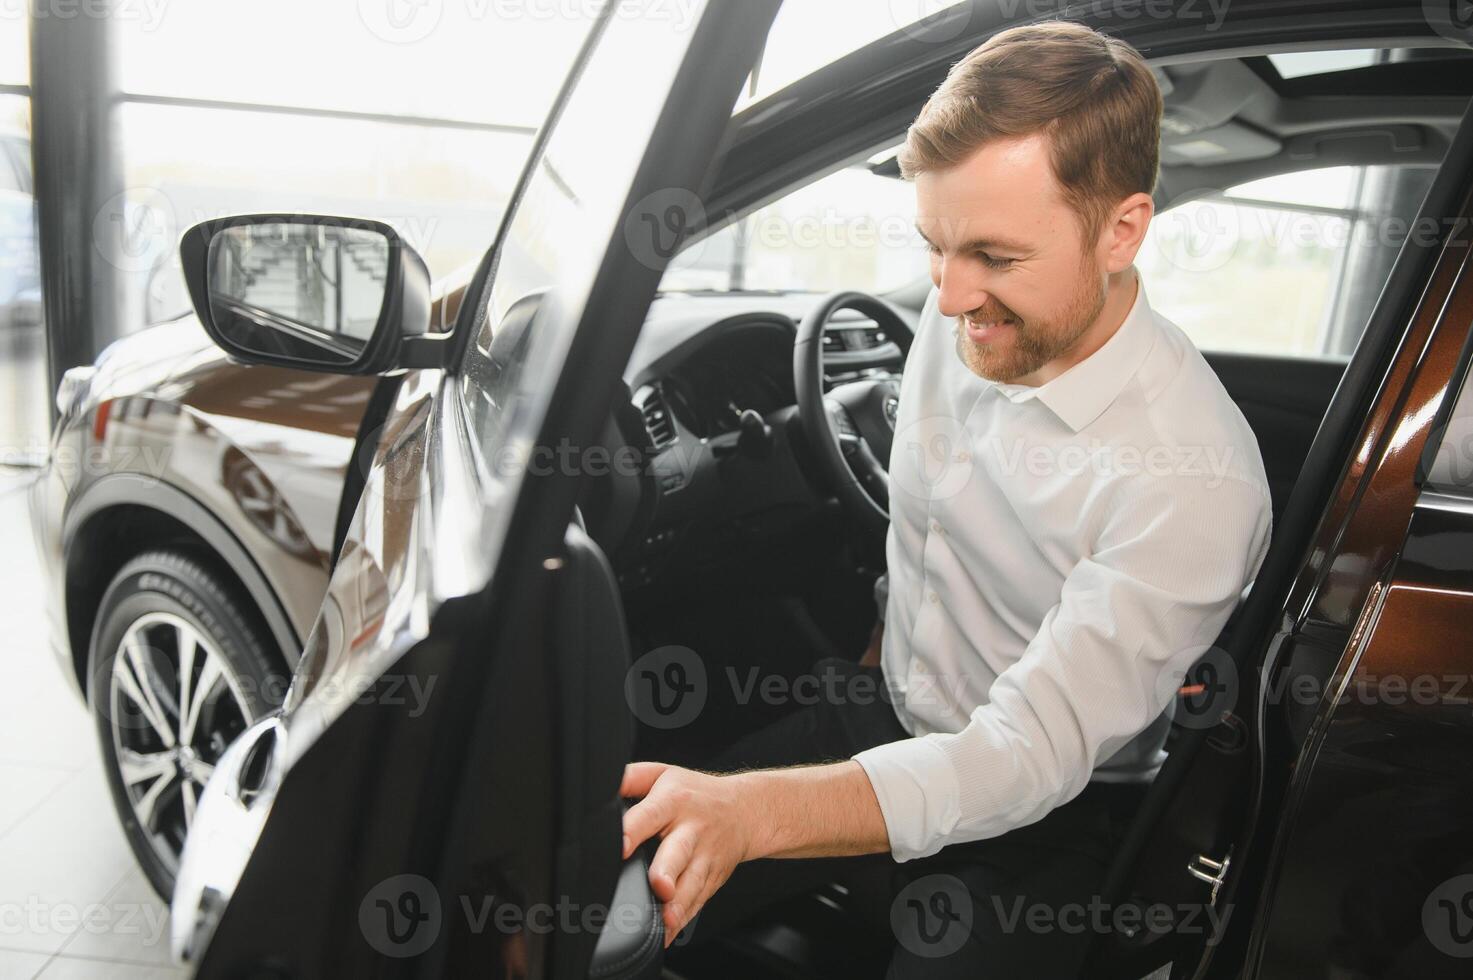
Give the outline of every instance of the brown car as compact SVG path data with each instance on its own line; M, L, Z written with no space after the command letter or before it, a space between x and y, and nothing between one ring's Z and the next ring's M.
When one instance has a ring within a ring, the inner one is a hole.
M199 315L129 337L63 384L52 465L34 493L35 528L48 568L57 656L92 704L128 838L158 889L173 893L174 950L206 976L380 973L656 977L662 967L659 915L637 915L628 929L478 929L459 909L486 896L522 909L564 902L652 908L639 856L620 866L618 774L638 745L692 756L760 719L713 704L674 740L625 699L630 653L679 646L698 651L706 669L800 673L793 635L857 654L873 619L888 454L803 390L858 404L890 389L930 284L924 277L821 318L825 295L800 288L668 289L677 251L657 237L675 209L687 243L732 237L738 219L839 169L894 179L893 145L952 62L1009 22L1004 4L956 4L729 116L779 4L697 4L689 32L664 35L639 18L601 18L539 138L504 225L476 272L433 303L422 263L385 225L271 214L211 222L185 235L183 261ZM1099 934L1089 977L1460 977L1473 950L1473 847L1468 847L1469 635L1473 604L1473 395L1464 391L1473 349L1473 58L1458 4L1238 0L1207 25L1199 3L1080 5L1078 18L1131 41L1157 69L1167 98L1158 215L1293 213L1377 232L1335 261L1314 354L1205 351L1258 438L1273 494L1275 539L1251 592L1183 690L1167 751L1107 883L1108 926ZM851 889L832 888L782 904L720 945L677 950L669 966L688 976L870 976L882 969L891 935ZM251 302L252 257L263 243L355 262L378 316L312 324ZM1260 196L1266 179L1302 173L1314 187L1332 167L1360 173L1355 209ZM1278 56L1330 47L1368 52L1366 58L1302 74ZM1180 266L1222 278L1234 269L1188 247ZM821 363L793 357L804 343L823 349Z

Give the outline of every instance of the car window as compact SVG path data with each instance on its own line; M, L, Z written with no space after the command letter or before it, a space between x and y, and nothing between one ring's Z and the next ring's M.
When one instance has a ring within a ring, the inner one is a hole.
M735 108L739 112L801 79L886 36L901 30L918 39L942 42L955 38L970 22L969 18L940 33L921 22L964 0L890 0L880 3L842 3L842 16L835 16L835 0L785 0L769 33L763 55Z
M1183 329L1202 350L1345 359L1353 352L1402 243L1413 233L1412 222L1435 173L1434 167L1371 166L1323 168L1260 179L1162 211L1154 220L1136 261L1153 306Z
M29 194L29 188L24 185L17 171L10 153L10 147L8 141L4 144L0 144L0 191L5 191Z
M1461 384L1456 373L1445 397L1455 399L1429 436L1423 460L1424 488L1467 498L1473 496L1473 373L1468 370L1469 355L1466 351L1459 368L1463 373Z
M676 69L687 25L676 19L613 17L552 131L546 150L532 163L528 183L509 221L493 275L459 370L458 385L467 428L490 514L499 520L509 509L495 506L518 484L518 476L541 461L532 442L578 321L589 287L612 239L634 243L637 229L616 227L626 194ZM638 62L642 72L631 75L628 65Z
M688 247L673 260L661 285L662 291L715 290L829 291L855 289L875 294L889 291L929 274L929 259L915 230L915 192L914 185L860 166L847 168L805 186Z

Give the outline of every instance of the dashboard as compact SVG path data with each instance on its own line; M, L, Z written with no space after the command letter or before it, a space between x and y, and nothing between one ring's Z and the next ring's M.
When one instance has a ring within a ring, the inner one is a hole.
M683 427L700 439L739 431L743 411L752 410L765 417L796 403L792 370L793 331L785 322L777 320L771 323L754 322L742 330L725 333L692 354L663 380L663 393L672 413Z
M797 420L793 360L798 324L824 297L818 293L663 294L655 301L623 377L631 395L620 431L625 443L641 443L648 462L638 482L638 501L621 509L639 515L622 538L615 564L625 589L635 589L696 569L709 568L782 535L823 506L830 496L810 467ZM899 371L902 351L863 314L841 310L825 334L825 371L834 384L867 374ZM896 305L896 311L914 327L919 312Z

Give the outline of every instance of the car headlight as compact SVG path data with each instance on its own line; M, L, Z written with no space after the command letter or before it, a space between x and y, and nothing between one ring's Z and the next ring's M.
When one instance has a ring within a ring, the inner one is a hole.
M69 418L82 402L96 373L96 368L90 364L69 369L62 375L56 394L56 405L60 418Z

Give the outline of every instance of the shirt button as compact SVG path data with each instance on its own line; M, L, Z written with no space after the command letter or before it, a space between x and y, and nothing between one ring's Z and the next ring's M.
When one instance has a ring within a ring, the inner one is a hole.
M970 459L970 453L966 451L961 451L956 454L955 459L957 463L967 463Z
M931 524L931 530L938 535L944 533L944 530L939 521L933 520Z
M930 591L928 595L929 601L934 604L939 604L940 600L938 593L934 591Z

